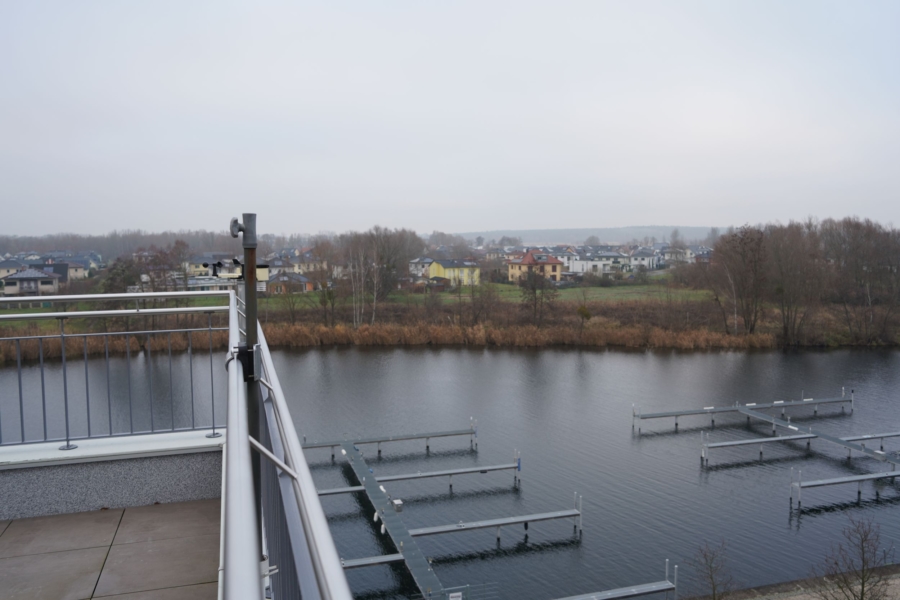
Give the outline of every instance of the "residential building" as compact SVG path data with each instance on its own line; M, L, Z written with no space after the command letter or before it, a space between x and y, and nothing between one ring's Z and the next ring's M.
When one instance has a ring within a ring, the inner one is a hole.
M430 266L434 261L434 259L427 257L419 257L409 261L408 266L410 277L416 279L429 277L429 270Z
M314 290L314 284L310 279L298 273L279 273L271 278L268 284L268 291L273 294L304 293Z
M659 268L659 255L650 248L641 247L633 251L630 256L630 263L632 270L636 270L641 267L643 267L648 270L654 270Z
M320 271L327 271L328 267L328 261L318 257L311 247L301 250L296 260L297 268L297 272L302 274Z
M288 258L277 257L270 260L268 264L270 278L284 273L298 273L298 266Z
M59 288L59 275L31 268L27 268L4 277L0 280L3 284L2 295L7 296L41 296L58 294Z
M584 274L588 273L600 276L631 270L631 261L629 256L620 252L619 251L600 251L585 253L579 256L572 264L571 272L578 274Z
M544 277L553 281L560 281L565 266L562 261L547 253L536 250L530 250L519 258L514 258L508 261L508 273L509 281L516 282L522 278L527 276L529 272L539 273Z
M428 270L428 275L429 279L437 277L449 280L454 285L480 285L480 268L477 263L473 261L453 259L446 260L433 260L430 264Z
M27 264L16 259L8 259L6 260L0 261L0 278L2 278L15 273L28 267Z

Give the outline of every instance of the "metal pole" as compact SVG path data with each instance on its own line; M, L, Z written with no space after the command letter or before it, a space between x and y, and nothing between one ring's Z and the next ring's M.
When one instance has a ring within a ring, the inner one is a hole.
M215 431L216 424L215 421L215 407L214 384L213 361L212 329L211 317L211 311L208 315L209 350L210 356L211 407L212 407L212 432L205 437L212 438L219 437L222 435Z
M257 263L257 233L255 213L242 213L242 223L233 218L231 225L232 236L236 238L241 233L244 253L243 269L246 336L246 345L251 355L251 365L256 365L255 354L258 350L258 328L257 279L256 267ZM261 439L260 430L260 391L256 379L259 373L244 374L247 381L247 402L248 432L250 436L257 440ZM257 522L262 532L261 463L261 456L257 453L251 453L252 469Z
M59 450L70 450L78 447L70 443L69 411L68 408L67 377L64 324L65 319L59 319L60 327L60 333L61 353L63 377L64 404L65 412L66 444L60 447Z
M174 400L172 370L172 354L171 333L168 333L167 339L168 343L169 378L170 386L170 406L171 426L171 430L174 431L175 429Z
M152 367L152 341L151 334L147 334L147 365L149 388L149 402L150 418L151 432L155 431L154 410L153 380Z
M21 375L22 371L21 358L21 352L20 341L16 340L17 363L18 383L20 417L21 443L25 443L24 412L23 394L22 385L22 379ZM0 431L0 443L2 443L2 431Z
M191 404L191 430L195 429L195 410L194 397L193 374L192 338L192 333L188 331L188 350L189 362L190 382Z
M89 378L88 358L87 337L86 335L84 338L83 348L85 372L86 407L87 417L87 435L89 439L91 436L91 424L90 401Z
M110 373L109 362L109 335L104 336L105 357L106 365L107 385L108 407L109 435L113 434L111 399Z
M46 398L45 387L44 358L43 347L43 338L39 338L39 359L40 363L41 385L42 412L43 430L43 438L45 442L47 438Z
M125 337L126 351L126 370L128 387L129 409L129 422L130 432L134 434L133 414L132 388L130 366L130 337L127 333Z

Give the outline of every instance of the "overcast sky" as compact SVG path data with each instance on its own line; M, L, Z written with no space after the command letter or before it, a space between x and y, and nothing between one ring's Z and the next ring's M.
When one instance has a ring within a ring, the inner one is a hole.
M0 8L0 234L102 233L115 229L224 229L231 215L255 210L263 232L310 232L406 226L421 232L640 225L722 225L854 214L900 225L900 2L752 1L441 1L172 1L6 0Z

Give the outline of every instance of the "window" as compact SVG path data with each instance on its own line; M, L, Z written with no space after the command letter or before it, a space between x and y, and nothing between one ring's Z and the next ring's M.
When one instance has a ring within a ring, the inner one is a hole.
M553 265L552 271L555 273L557 270L557 266L555 265Z
M52 286L53 285L53 281L51 280L43 280L42 279L41 284L42 285Z

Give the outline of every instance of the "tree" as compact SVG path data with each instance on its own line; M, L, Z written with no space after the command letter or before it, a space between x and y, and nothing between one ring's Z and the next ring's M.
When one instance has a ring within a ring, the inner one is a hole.
M847 218L840 221L826 220L820 228L825 257L831 266L830 292L832 300L841 306L848 332L856 342L872 343L886 337L887 329L900 301L900 239L896 230L889 230L869 220Z
M302 298L305 284L301 282L295 274L278 275L275 283L277 289L280 285L281 289L278 297L279 303L287 312L292 325L296 324L297 319L303 299Z
M754 333L761 311L765 292L766 270L765 236L761 229L745 226L735 232L721 237L715 247L712 256L708 281L712 287L716 298L729 298L733 305L735 316L734 331L737 332L737 314L740 313L746 333Z
M498 242L497 241L498 246L504 247L511 246L522 246L522 240L520 237L508 236L502 236Z
M521 293L522 302L532 309L533 324L539 327L542 323L545 310L550 307L558 295L558 291L552 282L539 273L530 270L526 275L520 278L519 282Z
M500 299L495 284L482 279L480 284L470 286L470 302L472 313L472 320L474 326L481 322L485 322L490 321Z
M678 228L674 228L670 235L669 242L670 247L674 249L682 249L686 246Z
M824 564L816 572L822 579L816 582L815 591L816 595L823 600L886 600L889 596L889 579L881 567L893 563L893 546L883 547L880 538L880 527L869 518L849 516L849 523L842 531L844 541L831 549L825 557Z
M587 306L588 300L588 290L587 286L582 286L580 290L581 303L576 310L576 312L580 319L579 335L581 335L585 325L593 316Z
M707 542L700 546L694 556L687 560L687 566L692 569L698 589L696 594L708 596L712 600L726 600L735 590L735 583L728 564L727 548L724 540L715 546Z
M769 226L766 230L766 253L768 257L768 286L770 299L779 306L781 314L783 343L788 346L798 343L804 326L812 313L820 303L824 287L825 272L817 228L813 222L802 224L792 222L785 226Z
M595 235L591 235L585 240L584 245L589 246L597 246L601 244L600 239Z
M475 243L477 247L481 247L484 245L484 241L485 241L483 236L477 236L475 240Z

